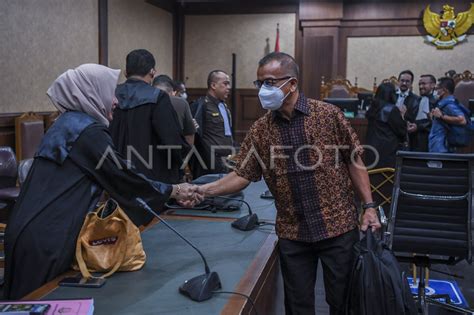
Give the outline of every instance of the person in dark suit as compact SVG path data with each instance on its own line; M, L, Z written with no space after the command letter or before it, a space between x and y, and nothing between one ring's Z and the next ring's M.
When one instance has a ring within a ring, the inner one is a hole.
M195 146L203 163L195 159L191 161L192 167L193 179L207 174L224 173L228 173L229 169L224 158L235 153L233 149L232 119L230 110L224 101L230 96L231 85L229 75L225 72L221 70L214 70L209 73L207 81L208 90L206 96L201 98L190 104L192 114L196 122L199 127L195 136Z
M437 103L433 94L436 83L436 78L430 74L420 76L419 83L420 100L417 113L414 123L409 122L408 127L410 150L415 151L428 152L428 138L431 128L432 122L428 115Z
M411 123L415 123L415 120L418 112L419 96L413 93L412 90L414 78L413 72L409 70L405 70L400 73L398 77L399 85L396 92L397 96L395 106L399 107L404 104L407 108L407 111L405 117L406 120Z

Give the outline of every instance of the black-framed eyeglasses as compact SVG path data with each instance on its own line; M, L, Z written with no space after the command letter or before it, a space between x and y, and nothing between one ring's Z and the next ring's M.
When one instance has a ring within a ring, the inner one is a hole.
M292 76L285 76L287 77L277 78L270 78L260 81L262 80L257 80L253 81L253 83L255 86L255 87L259 89L264 85L267 87L271 87L273 86L280 81L292 78Z

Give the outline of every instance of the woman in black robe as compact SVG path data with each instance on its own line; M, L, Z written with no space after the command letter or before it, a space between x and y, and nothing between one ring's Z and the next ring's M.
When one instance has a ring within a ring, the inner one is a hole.
M186 205L190 205L200 197L195 186L187 185L171 185L149 180L129 166L115 149L107 128L115 99L114 92L120 71L93 64L87 64L63 73L53 84L47 92L53 103L62 114L44 137L15 206L10 216L6 231L5 240L6 265L4 294L6 299L18 299L43 285L69 269L74 258L76 241L87 212L93 210L103 190L107 191L126 211L136 225L147 223L150 218L135 199L139 197L146 201L152 208L159 209L170 198L176 198Z
M404 105L400 108L394 105L396 102L396 89L394 85L390 83L383 83L377 89L372 107L367 112L366 116L368 120L367 140L367 144L373 148L366 148L365 163L369 168L395 167L395 162L396 152L402 148L407 139L407 124L404 118L406 108ZM377 156L374 151L378 152L378 160L376 160Z

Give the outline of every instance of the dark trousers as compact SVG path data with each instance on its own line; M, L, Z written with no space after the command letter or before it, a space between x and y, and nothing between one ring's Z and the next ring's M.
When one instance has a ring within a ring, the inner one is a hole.
M353 246L359 239L359 233L358 228L334 238L312 243L294 241L283 239L279 239L279 248L281 268L284 282L285 296L285 305L286 315L315 315L315 288L318 260L321 259L323 270L326 300L330 307L330 315L344 314L344 306L346 293L355 256L353 250Z

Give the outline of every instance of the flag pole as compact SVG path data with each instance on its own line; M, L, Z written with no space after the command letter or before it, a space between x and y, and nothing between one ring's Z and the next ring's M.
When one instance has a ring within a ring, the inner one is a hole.
M280 35L279 30L279 23L277 23L277 27L276 38L274 51L277 52L281 51L280 50L279 39Z

